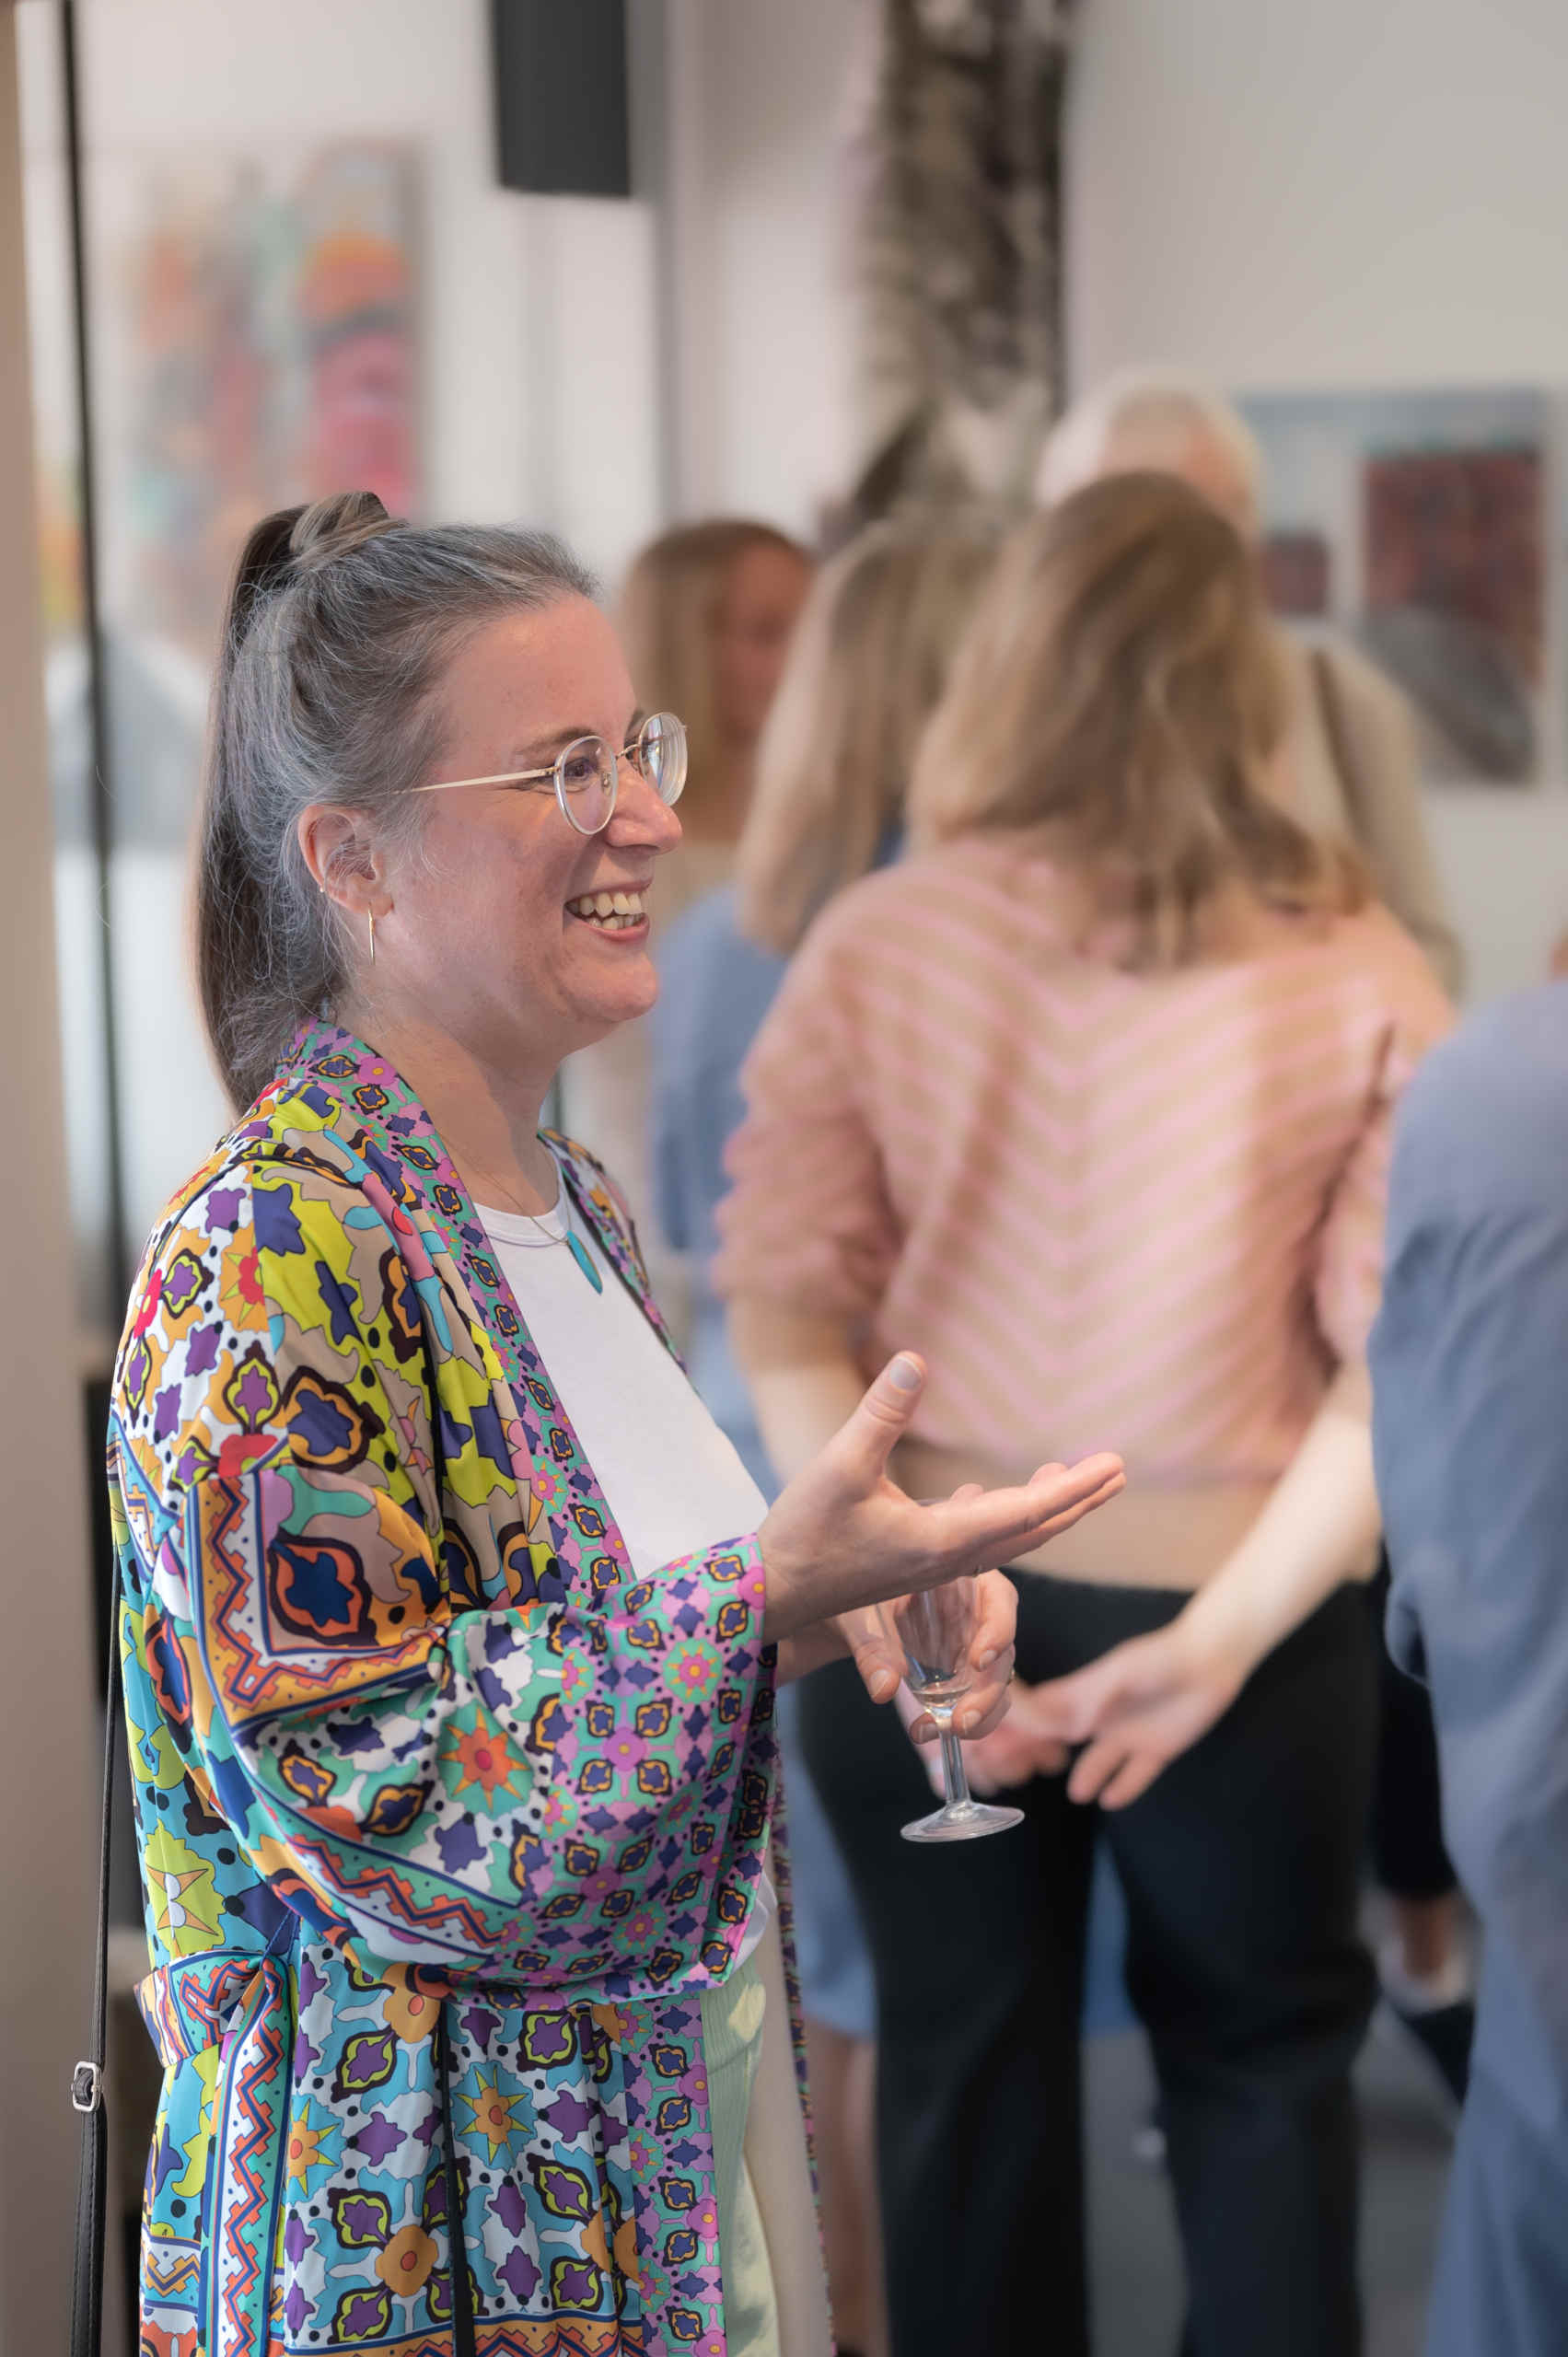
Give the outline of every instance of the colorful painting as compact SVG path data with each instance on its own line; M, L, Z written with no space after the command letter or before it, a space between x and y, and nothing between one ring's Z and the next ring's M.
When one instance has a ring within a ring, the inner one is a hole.
M345 488L373 489L397 515L419 509L417 164L412 151L378 143L337 144L288 165L247 158L160 170L149 183L120 273L122 400L108 520L116 546L116 604L146 628L200 653L210 653L236 549L256 517L271 509Z
M1522 389L1450 392L1249 395L1239 403L1264 452L1263 558L1272 603L1283 615L1333 626L1351 636L1403 687L1417 712L1424 766L1431 776L1519 785L1560 766L1564 731L1549 609L1551 578L1551 483L1552 403L1547 393Z

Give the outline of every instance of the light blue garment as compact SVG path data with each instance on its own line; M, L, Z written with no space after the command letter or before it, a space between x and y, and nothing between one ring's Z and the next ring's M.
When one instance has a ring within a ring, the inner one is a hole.
M668 1244L690 1257L692 1286L689 1369L698 1390L766 1495L776 1489L744 1379L727 1347L724 1306L713 1291L709 1273L717 1241L715 1213L728 1184L724 1166L725 1146L744 1116L740 1068L784 977L786 960L750 943L736 927L733 891L726 886L694 902L672 926L659 947L660 993L652 1019L651 1099L653 1174L656 1212Z
M1559 2357L1568 2346L1568 985L1556 985L1484 1010L1427 1060L1405 1097L1396 1131L1383 1306L1372 1341L1376 1468L1394 1576L1388 1631L1397 1659L1430 1682L1437 1730L1448 1847L1483 1927L1485 1948L1469 2096L1460 2128L1431 2312L1428 2357Z
M659 950L661 990L653 1020L651 1089L655 1208L668 1242L690 1257L692 1278L690 1370L697 1388L767 1496L777 1490L745 1383L728 1348L723 1305L713 1291L708 1272L716 1244L715 1212L726 1187L724 1147L743 1116L740 1068L785 971L785 959L751 945L736 927L733 890L726 887L693 903L671 927ZM798 1962L806 2012L848 2036L870 2037L875 2024L874 1983L853 1889L794 1737L794 1701L786 1689L779 1715L786 1778Z

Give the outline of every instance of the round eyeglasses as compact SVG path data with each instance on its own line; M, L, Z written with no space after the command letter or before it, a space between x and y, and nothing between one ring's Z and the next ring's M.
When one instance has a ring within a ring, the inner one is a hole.
M552 764L536 769L437 783L412 789L422 794L473 786L515 786L524 790L543 791L551 781L561 810L570 825L585 837L598 833L608 825L616 808L621 761L630 761L668 807L678 802L688 777L688 747L684 724L671 713L657 713L644 718L634 737L617 752L608 740L595 734L577 737L563 747Z

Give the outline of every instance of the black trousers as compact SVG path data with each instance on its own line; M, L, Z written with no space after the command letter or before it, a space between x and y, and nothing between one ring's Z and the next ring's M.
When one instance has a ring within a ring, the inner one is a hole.
M1394 1664L1384 1635L1390 1578L1386 1551L1368 1592L1378 1685L1379 1711L1371 1822L1372 1867L1379 1887L1395 1898L1426 1901L1451 1894L1458 1887L1444 1838L1437 1746L1429 1689Z
M1355 2277L1357 2138L1349 2073L1370 2013L1375 1978L1356 1932L1358 1867L1365 1843L1374 1734L1373 1670L1362 1594L1343 1589L1264 1663L1223 1721L1126 1811L1106 1814L1068 1803L1063 1778L1038 1779L1010 1795L1027 1813L1014 1832L938 1849L902 1842L900 1825L933 1805L924 1771L891 1709L870 1704L849 1664L817 1672L801 1689L802 1745L856 1886L876 1967L879 2019L878 2147L895 2357L1087 2357L1078 2021L1093 1843L1103 1828L1127 1898L1129 1991L1151 2038L1188 2273L1191 2357L1356 2357L1361 2342ZM1175 1616L1181 1596L1020 1575L1018 1674L1032 1682L1068 1671Z

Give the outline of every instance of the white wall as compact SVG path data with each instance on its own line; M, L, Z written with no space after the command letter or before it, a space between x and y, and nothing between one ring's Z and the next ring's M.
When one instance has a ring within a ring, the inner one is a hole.
M1551 0L1086 0L1072 110L1068 217L1069 351L1079 387L1123 363L1169 360L1237 389L1527 383L1568 388L1568 304L1562 299L1563 243L1568 226L1568 8ZM1532 790L1434 788L1428 797L1434 838L1469 956L1474 997L1539 980L1549 945L1568 922L1568 798L1558 783Z
M688 514L717 510L758 514L792 530L812 532L823 502L842 493L854 460L852 400L853 306L841 244L842 134L863 0L668 0L671 70L671 197L675 214L675 276L682 363L675 425L679 506Z

